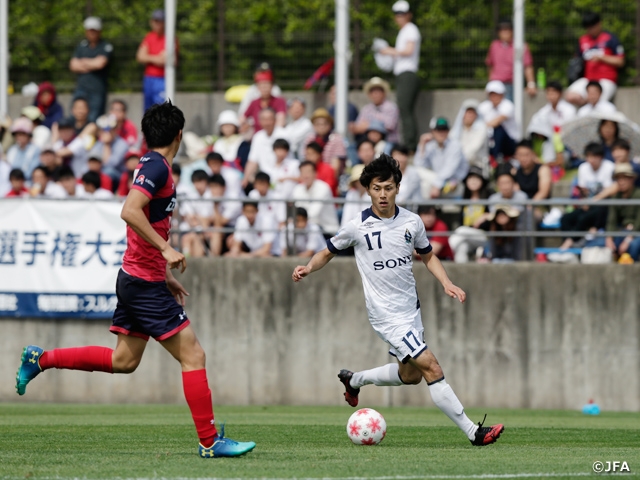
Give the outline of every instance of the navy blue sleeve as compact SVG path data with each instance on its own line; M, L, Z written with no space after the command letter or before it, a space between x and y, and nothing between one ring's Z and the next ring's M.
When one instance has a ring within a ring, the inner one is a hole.
M135 176L132 188L140 191L150 198L152 198L164 187L168 180L169 170L164 162L160 160L154 160L144 161L147 157L143 157L138 167L135 172Z

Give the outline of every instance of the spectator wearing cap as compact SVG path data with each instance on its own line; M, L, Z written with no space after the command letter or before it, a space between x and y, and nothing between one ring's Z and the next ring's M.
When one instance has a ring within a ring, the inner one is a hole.
M396 202L402 204L410 204L414 202L418 203L424 201L421 191L420 176L415 166L409 164L409 151L407 147L398 143L391 148L391 156L398 162L402 175L401 186L396 197Z
M449 228L445 222L437 216L437 209L433 206L422 205L418 209L418 215L422 221L429 238L430 243L433 248L433 253L441 260L453 260L453 252L449 244L448 236L438 236L436 232L445 232L449 231Z
M382 121L387 131L387 140L392 143L399 143L398 129L399 117L399 111L398 106L387 98L390 92L390 87L388 82L379 77L374 77L365 83L363 90L371 101L362 108L354 125L351 131L356 137L356 141L360 141L363 137L369 127L370 122L374 120Z
M309 161L303 161L300 166L300 172L301 182L293 189L292 198L295 202L297 207L301 207L307 210L310 221L317 224L322 228L325 235L334 234L338 229L339 224L336 209L334 204L329 201L333 199L332 191L329 186L324 182L316 178L316 165Z
M577 112L577 117L580 118L598 113L602 114L613 113L617 111L615 105L603 98L603 89L601 83L595 80L593 81L589 81L586 87L586 102Z
M115 118L116 124L114 128L114 133L124 140L130 148L136 147L138 144L138 132L134 123L127 117L128 107L125 101L119 99L111 101L109 115Z
M133 174L139 164L141 155L139 151L131 150L125 154L125 167L120 177L117 189L117 195L120 197L126 197L130 190L131 185L129 179ZM179 192L180 186L179 182L175 182L177 195ZM177 162L172 164L172 169L174 165L179 169L179 165Z
M566 93L566 100L577 106L583 106L587 100L587 93L586 88L589 82L596 81L600 83L603 91L603 99L609 101L613 98L617 89L618 73L625 63L624 48L615 35L603 29L600 16L592 12L588 12L583 15L582 24L586 31L584 35L579 38L576 55L584 60L584 75L569 86Z
M99 199L110 199L114 197L114 195L112 191L102 188L101 183L101 176L99 172L89 170L81 177L81 183L83 190L81 196L82 198Z
M630 232L640 230L640 206L636 205L621 204L609 206L608 211L606 227L606 232L611 232L626 231ZM629 163L621 163L616 165L613 174L613 178L617 185L618 191L613 199L626 200L640 200L640 189L636 188L634 184L637 178L637 174ZM614 253L620 256L627 253L637 262L640 258L640 237L610 237L606 238L605 245Z
M97 140L90 152L88 156L102 159L102 168L112 179L114 183L118 182L121 174L124 170L124 164L125 156L129 149L127 142L115 133L116 121L114 116L106 115L99 118L96 123L98 130Z
M447 119L439 116L432 124L432 132L421 135L414 162L416 166L423 167L430 171L427 179L430 186L429 191L432 198L437 198L444 194L455 192L461 185L468 171L468 164L462 152L462 148L459 142L449 137L450 128Z
M489 255L493 263L504 263L522 260L523 256L523 245L520 237L506 236L489 237ZM489 215L488 219L490 232L514 232L518 230L519 220L521 211L514 207L506 204L504 205L496 205L494 209Z
M551 131L560 132L563 125L576 117L576 108L568 102L562 98L563 87L558 81L550 81L547 85L545 91L547 102L543 107L534 114L534 118L537 117L546 123ZM532 123L534 121L532 117Z
M219 115L216 123L218 128L218 132L219 136L213 145L213 152L219 153L228 166L238 166L238 153L240 146L244 140L239 133L240 124L237 113L232 110L224 110Z
M457 263L467 263L469 260L469 253L485 245L487 241L487 237L483 229L489 217L489 210L487 206L470 204L462 207L460 221L461 224L449 238L449 243L454 253L454 261ZM465 187L463 199L473 201L485 200L489 198L491 192L488 186L488 179L486 178L482 169L476 166L471 166L464 182Z
M462 147L463 154L470 166L475 166L479 168L484 172L486 177L489 173L489 164L488 160L489 152L487 133L487 126L478 114L478 109L480 102L474 99L468 99L463 102L450 132L449 137L459 142Z
M150 23L151 30L144 38L138 48L136 55L136 60L145 66L143 80L144 112L152 105L165 102L165 90L164 69L166 61L165 16L164 10L158 9L152 12ZM178 53L178 41L176 37L175 42L175 58L177 61Z
M103 172L102 168L103 164L101 157L90 156L87 163L88 167L88 172L94 172L98 174L100 178L100 183L99 188L106 190L113 193L113 181L110 176ZM123 176L124 174L127 172L123 172ZM121 177L120 181L123 179Z
M287 245L293 246L293 255L299 257L311 257L316 253L322 250L326 247L326 241L319 226L309 221L307 211L303 208L296 208L294 223L287 224L287 228L282 230L279 236L281 256L287 256Z
M31 179L31 173L39 164L40 148L32 143L33 122L25 117L19 117L13 124L11 128L11 132L15 142L7 151L7 161L12 168L22 170L27 180Z
M243 189L253 180L257 171L264 171L271 175L276 163L276 158L272 147L276 139L286 139L286 133L282 127L276 125L276 112L270 108L265 108L260 113L260 122L263 128L254 135L252 140L247 163L245 167L245 173L243 181Z
M303 145L304 140L313 132L313 126L310 120L305 116L306 108L306 102L301 97L296 97L289 100L287 104L290 121L284 128L286 136L290 143L290 148L293 155L297 158L302 158L300 155L300 150Z
M380 49L377 53L394 57L393 72L396 77L396 89L399 112L402 123L404 143L411 151L415 150L418 138L417 123L414 111L420 87L419 79L417 72L419 67L421 36L419 29L412 21L413 16L409 3L405 0L399 0L394 3L392 7L395 22L400 29L396 39L395 47L387 47ZM385 124L387 131L397 133L397 129L392 129L389 124ZM399 139L394 136L388 140L393 143L397 143Z
M387 132L385 128L383 123L377 120L373 120L370 124L365 134L367 139L371 141L375 146L375 153L376 157L383 153L389 154L393 144L390 143L385 140Z
M285 99L283 97L273 96L272 92L273 82L273 73L270 71L257 72L255 76L256 85L261 96L251 102L244 113L239 119L241 125L245 125L248 127L253 127L254 134L260 131L264 127L261 123L260 116L261 111L268 108L273 110L276 114L276 125L279 127L284 127L286 120L287 108Z
M497 32L498 39L493 40L490 46L486 57L485 62L489 70L489 81L497 80L502 82L505 86L505 97L513 102L513 72L514 58L513 35L513 23L509 20L501 20L498 25ZM523 53L524 74L527 83L526 90L530 96L535 96L537 92L536 84L534 76L534 70L532 57L528 46L525 42Z
M344 228L351 220L355 218L365 209L371 205L371 200L365 188L360 182L360 177L365 167L365 164L359 164L352 167L349 179L349 189L345 196L345 202L343 206L341 218L341 227Z
M272 213L267 210L259 210L257 202L247 201L243 203L242 214L237 220L233 237L229 239L230 245L230 250L224 255L231 257L270 257L279 250L278 234L276 221Z
M26 181L24 172L19 168L15 168L10 171L9 175L9 179L11 187L10 191L5 195L5 198L25 197L29 196L29 190L26 188L25 183Z
M102 23L99 17L89 17L84 20L85 38L76 49L69 65L71 72L77 74L77 82L73 98L84 97L89 105L89 120L93 122L101 115L105 113L107 90L107 81L108 67L113 51L113 45L101 39Z
M515 150L516 142L520 140L520 130L515 118L515 107L512 101L505 98L505 86L500 80L492 80L486 85L485 90L489 98L482 102L478 107L478 112L489 129L489 137L493 144L490 148L490 152L495 162L500 158L508 158L512 156Z
M344 138L338 133L333 131L334 124L333 119L327 110L323 108L318 108L313 113L311 120L313 127L313 132L309 134L304 142L305 150L307 145L312 142L318 143L322 148L322 161L332 168L334 173L335 181L330 183L337 183L337 178L344 168L344 164L346 159L346 150ZM337 191L336 187L333 191Z
M251 85L246 92L238 108L238 116L240 117L245 116L245 113L251 102L261 97L260 91L257 85L258 78L265 78L262 74L267 73L269 74L272 81L273 81L273 73L270 64L266 62L261 62L256 67L254 74L254 84ZM271 95L274 97L282 97L282 92L279 86L273 83L271 90Z
M53 127L53 124L62 118L64 114L62 106L58 103L56 90L53 84L49 82L42 82L38 88L38 92L34 100L33 105L37 107L43 115L42 125L50 129Z

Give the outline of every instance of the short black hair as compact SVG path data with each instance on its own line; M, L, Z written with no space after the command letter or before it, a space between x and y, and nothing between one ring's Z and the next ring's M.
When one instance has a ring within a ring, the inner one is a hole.
M120 104L125 112L125 114L128 110L128 106L126 102L124 100L120 99L115 99L111 101L110 105L112 106L115 104Z
M74 104L78 101L84 101L89 107L89 103L87 98L82 96L77 96L79 97L74 98L72 102L72 106Z
M55 181L67 179L72 178L76 179L75 175L73 171L69 166L64 165L59 167L54 171L53 177Z
M306 149L310 149L317 152L317 153L322 154L323 152L323 148L318 142L314 141L312 141L306 145Z
M386 181L391 179L398 185L402 178L402 173L400 170L398 162L390 156L383 153L364 168L360 178L360 182L364 187L368 189L372 181L378 177L381 181Z
M32 171L34 172L37 170L42 171L42 172L46 177L47 179L51 178L52 175L50 170L46 167L43 165L39 165Z
M24 181L25 180L25 176L23 171L19 168L15 168L10 171L9 178L9 180L20 180Z
M290 145L289 142L285 139L279 138L274 141L272 149L273 147L274 151L276 149L283 149L287 151L291 150L290 149Z
M586 87L587 89L592 86L595 87L602 93L603 90L601 85L599 81L594 80L590 80L592 81L589 81Z
M182 170L180 164L176 162L172 163L172 173L176 175L181 176Z
M629 151L631 150L630 143L625 139L621 139L621 138L614 141L611 147L611 151L617 148L627 150L625 151Z
M215 184L224 187L226 187L226 182L224 178L221 174L214 174L210 176L209 176L207 181L209 186L210 185Z
M193 171L191 175L191 179L192 183L198 182L201 181L208 181L209 177L209 175L203 170L199 169L194 171Z
M391 154L396 151L406 156L410 155L409 154L409 150L408 147L402 144L394 144L391 150Z
M256 182L263 181L269 184L271 183L270 181L270 177L268 173L262 171L258 171L255 176L254 183Z
M423 215L430 214L437 215L437 210L435 206L431 205L420 205L417 211L418 216L419 215Z
M605 151L603 145L599 143L594 142L590 142L592 143L587 144L584 150L584 153L585 157L588 155L603 157L604 157L605 153Z
M208 165L209 161L211 161L215 160L224 163L224 159L220 153L216 152L209 152L206 156L206 162Z
M582 17L582 25L584 29L589 28L594 26L601 22L601 20L600 15L594 12L588 11L590 12L585 12Z
M87 171L87 172L83 174L82 179L81 177L82 182L93 186L97 189L99 189L101 185L101 180L100 175L98 172L92 171Z
M299 166L300 171L303 167L307 166L311 166L315 172L316 170L317 172L317 168L315 163L307 160L308 161L303 161Z
M374 150L375 148L375 144L370 140L366 138L357 143L357 150L359 150L362 145L367 143L371 145Z
M533 151L534 150L532 142L528 140L522 140L516 144L515 150L517 150L519 148L526 148Z
M146 110L142 119L141 126L142 131L149 149L159 148L169 146L183 129L185 124L185 120L183 112L169 101L164 103L153 105Z
M553 80L547 83L546 89L552 89L562 93L563 89L563 88L562 84L559 81Z
M258 202L249 200L250 201L244 201L242 207L244 211L244 208L250 206L256 207L255 208L257 211L259 208Z
M306 209L301 207L297 207L295 211L295 216L300 216L306 218L304 219L308 219L308 213Z
M513 167L509 164L501 164L496 168L495 173L495 179L496 181L502 176L506 175L510 177L513 181L515 181L515 177L512 170Z

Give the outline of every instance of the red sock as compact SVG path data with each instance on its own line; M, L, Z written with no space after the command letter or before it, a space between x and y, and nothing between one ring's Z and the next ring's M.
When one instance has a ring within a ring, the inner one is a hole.
M112 362L112 358L113 350L107 347L91 346L85 347L56 349L45 351L40 358L39 363L42 370L53 368L64 369L88 371L100 371L109 373L113 373Z
M211 392L209 388L205 369L183 372L182 373L184 394L192 415L201 444L206 447L213 445L214 439L217 432L214 422L214 416L212 404Z

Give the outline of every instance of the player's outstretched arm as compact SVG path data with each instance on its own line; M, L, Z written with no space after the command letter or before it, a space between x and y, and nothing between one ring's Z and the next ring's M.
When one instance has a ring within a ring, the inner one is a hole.
M154 247L161 251L170 268L180 268L182 273L186 268L186 260L184 256L172 248L153 228L145 215L143 210L150 200L147 196L138 190L132 189L129 193L125 201L121 214L121 218L140 236Z
M425 255L421 255L422 261L431 273L442 285L447 295L458 300L463 304L466 299L466 294L463 290L452 283L447 274L442 264L435 254L432 251Z
M301 280L305 277L314 272L322 268L332 259L337 255L332 253L326 248L319 252L314 255L306 266L297 266L294 270L292 277L293 281L297 282Z

